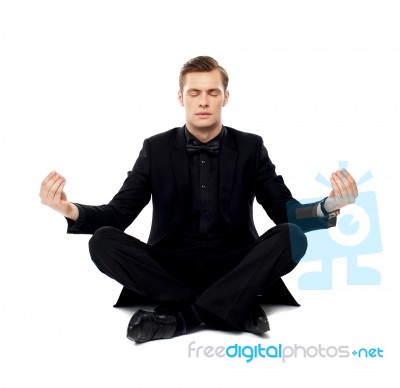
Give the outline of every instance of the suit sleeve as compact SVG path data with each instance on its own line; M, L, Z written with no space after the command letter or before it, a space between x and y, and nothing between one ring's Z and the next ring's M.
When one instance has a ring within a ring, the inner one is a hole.
M302 204L293 198L281 175L276 175L275 166L270 159L267 150L263 144L261 137L257 149L257 155L256 198L261 205L275 224L288 223L293 223L299 226L304 232L331 227L336 225L336 218L329 219L326 217L317 217L317 207L318 203Z
M97 206L85 205L76 203L79 210L79 217L75 222L67 219L68 225L67 233L78 234L92 234L99 228L105 226L111 226L123 231L131 224L141 211L150 202L152 188L150 176L151 164L150 145L148 140L145 140L142 148L132 170L128 172L128 175L122 186L118 192L108 204Z

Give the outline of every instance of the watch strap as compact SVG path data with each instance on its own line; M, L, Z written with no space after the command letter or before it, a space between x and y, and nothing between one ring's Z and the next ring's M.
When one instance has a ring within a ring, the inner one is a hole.
M328 212L325 207L325 202L328 197L326 197L320 202L320 206L321 210L325 217L326 217L329 219L336 217L340 214L340 209L337 209L331 212Z

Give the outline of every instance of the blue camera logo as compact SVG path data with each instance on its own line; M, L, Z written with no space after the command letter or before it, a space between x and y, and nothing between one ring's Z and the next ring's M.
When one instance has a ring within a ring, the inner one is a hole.
M312 290L332 289L332 267L334 258L347 257L347 285L375 285L380 284L381 276L378 270L368 267L359 267L358 262L358 255L374 254L382 251L382 246L377 206L376 196L373 191L360 192L354 204L342 208L336 227L307 233L308 245L307 251L301 262L321 260L322 272L311 272L303 274L299 279L299 289ZM368 171L357 183L357 186L372 178L372 174ZM330 183L319 174L315 180L331 188ZM339 162L339 168L347 168L347 162ZM309 199L303 203L315 202L320 199Z

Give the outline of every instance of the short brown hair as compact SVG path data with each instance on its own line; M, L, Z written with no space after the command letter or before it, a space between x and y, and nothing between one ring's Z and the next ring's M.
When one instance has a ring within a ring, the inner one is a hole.
M182 66L179 77L179 87L182 92L184 81L185 75L192 72L210 72L216 69L220 71L224 88L226 90L228 86L229 77L225 69L221 66L219 64L215 59L209 56L200 56L193 58L188 61Z

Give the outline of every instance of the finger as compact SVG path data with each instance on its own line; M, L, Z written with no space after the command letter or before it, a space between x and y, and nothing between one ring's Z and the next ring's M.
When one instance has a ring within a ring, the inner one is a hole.
M345 186L347 191L348 199L347 198L348 203L354 203L356 198L358 194L357 187L356 183L352 176L344 169L342 169L340 173L341 178Z
M53 171L47 175L44 179L41 184L40 191L39 197L40 195L41 199L43 195L46 190L46 186L47 186L49 181L57 174L56 171Z
M341 200L341 197L345 194L344 190L344 186L342 181L337 173L338 172L334 172L331 177L331 184L333 180L333 184L332 186L336 197Z
M337 171L337 176L339 177L342 182L343 192L347 193L345 194L350 194L351 191L352 193L351 185L352 187L352 184L347 178L344 172L340 170Z
M61 175L57 174L49 181L48 186L49 188L47 196L49 199L54 200L56 195L56 193L63 180L63 178Z
M49 199L53 197L52 190L53 187L58 178L58 174L55 174L55 175L51 177L52 178L45 183L47 184L43 184L41 188L41 191L40 196L42 200L42 203L48 204Z
M60 175L56 173L46 184L43 188L42 193L42 202L48 204L48 202L53 200L55 192L59 184L56 183L60 180Z
M352 191L355 198L358 196L358 191L357 184L353 177L352 176L346 169L342 169L342 171L348 181L350 182L351 186L351 191Z
M46 177L42 184L41 189L41 194L40 194L42 198L48 198L50 195L52 198L55 189L56 189L57 185L55 188L54 186L60 178L62 176L55 171L54 171Z
M340 183L340 187L342 194L346 195L347 193L347 189L346 180L344 176L340 170L338 170L335 172L335 176L339 179Z
M333 197L335 200L335 202L341 200L341 193L339 185L340 185L339 180L333 173L332 176L330 178L330 182L332 186Z
M342 195L342 205L348 204L350 203L354 203L355 200L353 191L352 184L346 177L346 176L342 171L338 170L335 174L338 178L340 181L340 188Z
M65 185L66 183L66 181L64 177L60 177L59 184L56 190L54 197L54 199L56 202L60 202L62 193Z
M333 173L330 180L331 182L334 194L333 199L334 203L331 205L335 208L333 209L338 209L346 205L346 203L343 195L342 188L343 185L339 177L337 177L336 173Z

